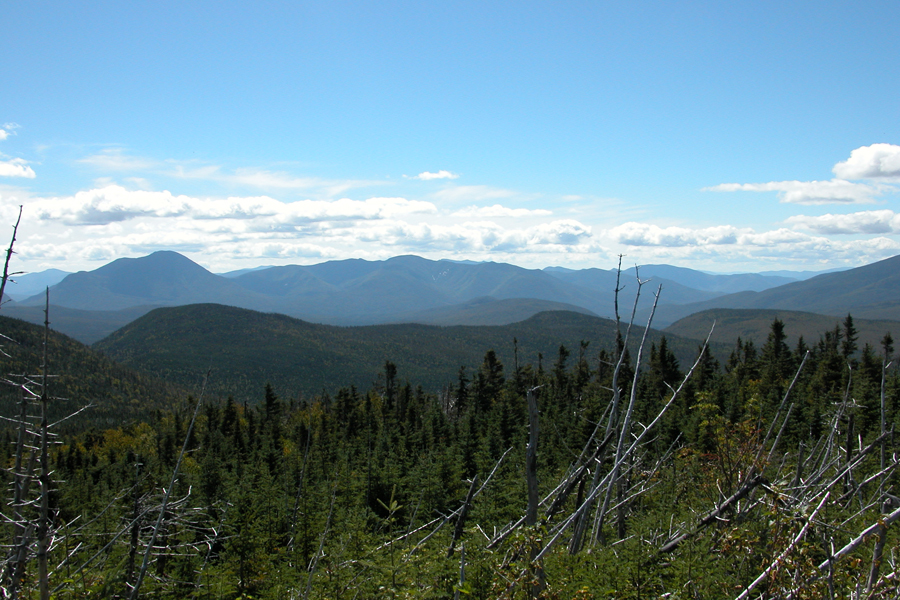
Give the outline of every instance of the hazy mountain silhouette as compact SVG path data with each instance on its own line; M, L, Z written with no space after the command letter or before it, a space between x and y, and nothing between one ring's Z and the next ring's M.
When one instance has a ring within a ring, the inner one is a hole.
M445 324L506 324L555 307L589 312L604 317L613 316L616 281L616 270L551 268L539 270L492 262L472 263L401 256L382 261L351 260L332 261L309 266L279 266L217 276L178 253L165 251L140 258L119 259L90 272L72 273L50 288L50 304L83 312L64 314L57 327L80 340L92 341L131 314L141 314L153 307L213 303L280 313L313 322L342 325L361 325L407 321ZM855 269L830 273L765 289L726 295L722 292L743 286L755 290L781 282L784 277L752 275L715 275L668 265L640 267L640 278L652 280L642 291L640 313L644 319L659 284L663 287L654 326L663 327L691 313L712 308L772 308L832 314L852 313L859 318L900 319L900 256ZM632 268L620 274L619 314L629 315L637 285ZM38 294L18 303L22 307L43 306L44 294ZM35 320L34 311L22 310L23 319Z
M855 318L900 320L900 255L850 270L822 274L803 281L794 282L759 292L746 291L719 297L708 301L677 306L670 305L659 309L655 324L665 326L694 313L715 308L768 309L777 309L809 312L827 315L844 315L851 313Z
M85 310L100 310L115 311L143 305L179 305L215 301L243 307L257 307L266 302L266 298L236 285L232 280L215 275L178 253L169 251L160 251L141 258L124 258L116 260L93 271L72 273L51 288L51 303L57 306ZM44 301L44 294L38 294L19 303L25 306L41 305Z

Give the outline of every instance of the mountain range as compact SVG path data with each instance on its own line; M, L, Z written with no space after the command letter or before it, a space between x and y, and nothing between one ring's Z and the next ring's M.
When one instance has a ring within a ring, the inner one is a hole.
M97 341L156 307L212 303L289 316L315 323L347 326L398 323L445 325L508 325L544 311L566 310L613 318L618 280L618 308L623 319L630 315L639 275L644 284L638 309L639 322L646 322L655 291L662 286L653 326L666 327L689 315L715 308L789 310L872 319L900 319L900 256L854 269L820 274L797 273L795 279L784 274L713 274L667 265L649 265L622 270L593 268L578 270L562 268L528 269L504 263L436 261L414 256L400 256L382 261L352 259L309 265L276 266L215 274L176 252L160 251L144 257L118 259L95 270L68 274L49 288L53 327L87 344ZM44 293L22 299L14 284L9 291L21 301L4 303L3 314L42 323ZM21 277L19 282L50 282L59 272Z
M798 281L760 291L744 291L700 302L684 303L680 306L666 305L660 309L658 323L669 324L693 314L714 308L784 310L802 311L825 315L844 316L849 313L858 318L900 320L900 255L846 271L822 274L804 281Z

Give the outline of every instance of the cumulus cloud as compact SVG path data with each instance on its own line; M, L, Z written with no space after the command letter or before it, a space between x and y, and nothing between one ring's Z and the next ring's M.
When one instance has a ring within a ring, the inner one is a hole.
M873 202L875 197L885 191L879 187L861 183L856 183L839 179L825 181L783 181L777 182L741 184L737 183L727 183L705 188L704 191L730 192L740 191L765 192L775 191L779 193L780 202L787 203L806 204L810 205L840 203L848 204Z
M0 141L6 140L9 136L9 132L4 129L0 128Z
M858 148L852 151L848 160L836 164L833 168L833 172L838 178L847 179L893 178L900 177L900 146L884 143L877 143L871 145Z
M425 181L439 179L455 179L459 178L459 175L446 170L441 170L437 172L430 172L426 171L419 174L411 178Z
M885 234L900 233L900 215L891 210L879 210L877 211L865 211L848 214L829 214L818 216L811 216L799 215L788 218L786 222L797 227L823 234Z
M112 185L102 188L79 192L73 196L35 199L29 202L28 209L42 221L58 221L70 226L89 225L102 225L134 219L140 217L169 217L182 215L188 212L191 199L185 196L175 196L168 192L129 191L119 186Z
M766 192L777 192L780 202L812 205L819 204L858 204L875 202L875 198L887 192L893 192L897 189L895 184L900 180L900 146L886 143L879 143L854 149L847 160L836 164L832 170L837 178L820 181L778 181L763 183L727 183L705 188L704 191L732 192L739 191ZM859 179L880 180L880 182L864 182L850 181Z
M7 161L0 161L0 176L11 177L19 177L32 179L36 177L34 170L29 166L25 160L18 158L14 158Z
M591 228L575 220L558 220L550 223L542 224L536 226L528 230L530 237L529 242L533 244L576 245L591 237Z
M517 218L521 217L544 216L550 216L552 212L545 209L535 209L513 208L505 207L499 204L495 204L491 206L480 207L473 205L452 213L452 216L467 218L491 218L510 217Z
M525 228L506 228L490 221L471 221L446 225L430 223L417 223L399 222L379 224L358 233L360 239L390 246L429 252L439 251L457 253L486 253L503 252L517 254L525 252L544 252L548 250L562 251L588 243L591 236L590 228L576 221L562 220Z

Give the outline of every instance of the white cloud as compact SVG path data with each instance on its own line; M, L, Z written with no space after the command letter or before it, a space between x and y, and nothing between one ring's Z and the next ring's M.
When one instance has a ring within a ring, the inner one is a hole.
M218 165L205 165L194 162L181 162L173 160L160 161L127 155L119 148L111 148L77 161L103 172L113 171L126 173L145 172L178 179L208 181L231 186L240 186L256 188L262 190L282 191L289 190L315 192L332 197L356 188L385 185L386 181L362 180L332 180L315 177L299 177L283 172L263 169L241 168L230 171Z
M792 230L784 228L763 232L756 232L748 231L738 236L737 241L738 245L743 246L755 246L764 248L785 247L789 247L796 244L799 245L807 243L819 243L829 241L824 238L813 238Z
M115 149L108 149L103 152L80 159L77 162L105 171L140 171L153 169L160 167L160 162L126 155L119 148Z
M27 161L19 158L14 158L7 161L0 161L0 176L11 177L20 177L32 179L36 177L35 173L32 168L27 165Z
M332 201L310 200L283 202L267 196L251 197L232 197L224 199L203 199L182 195L176 196L167 191L128 190L118 185L110 185L102 188L79 192L73 196L57 198L37 198L29 201L27 208L41 220L60 222L70 226L87 225L104 225L143 218L183 217L198 220L233 220L257 222L256 228L264 230L289 230L294 227L316 221L389 219L404 215L436 213L436 207L429 202L408 200L404 198L371 198L361 201L342 199Z
M877 211L865 211L841 215L829 214L818 216L811 216L799 215L788 218L787 222L797 227L823 234L883 234L900 233L900 215L891 210L879 210Z
M740 230L734 227L724 226L696 229L677 227L661 227L652 224L629 222L613 228L606 233L616 242L624 245L637 246L664 246L673 247L684 246L736 244L739 235L749 233L748 229Z
M317 191L330 196L335 196L356 188L385 185L385 181L361 180L331 180L314 177L296 177L286 173L246 168L238 169L231 173L225 172L218 166L206 166L191 168L186 168L182 165L176 165L174 169L166 174L177 178L213 181L224 184L248 186L266 190L292 190Z
M30 200L26 209L43 221L58 221L68 226L89 225L102 225L145 217L169 217L182 215L188 212L191 199L185 196L175 196L168 192L130 191L114 184L103 188L79 192L73 196L57 198L41 198Z
M878 143L868 146L863 146L852 151L848 160L836 164L833 168L834 175L842 179L860 179L900 177L900 146L884 143Z
M706 191L731 192L739 191L766 192L774 191L779 192L779 201L785 203L808 204L823 204L842 203L846 204L861 203L870 203L874 201L873 197L883 193L884 189L880 187L837 179L825 181L789 181L741 184L735 183L722 184L702 189Z
M624 229L616 228L597 235L609 256L623 251L630 261L640 264L664 263L673 264L707 264L709 269L715 271L730 271L746 270L750 272L764 270L767 265L778 268L812 269L839 266L857 266L900 254L900 241L881 236L863 239L838 240L784 228L769 231L757 232L750 229L735 229L733 242L726 238L724 243L715 243L708 229L661 228L635 223Z
M481 185L475 185L473 186L453 186L436 192L432 195L439 200L449 202L494 200L504 198L508 198L518 195L510 190Z
M529 243L534 244L549 244L570 246L578 244L591 237L591 227L586 226L579 222L574 220L559 220L549 223L541 224L529 229L530 238Z
M459 175L446 170L441 170L434 173L426 171L419 174L411 178L414 179L423 180L425 181L439 179L455 179L459 178Z
M589 242L590 228L576 221L564 220L525 228L506 228L490 221L471 221L446 225L428 223L386 222L353 234L366 241L423 252L483 253L500 252L516 253L543 252L550 248L561 251Z
M779 181L763 183L727 183L705 188L704 191L734 192L739 191L766 192L778 192L779 202L813 205L818 204L858 204L874 202L876 197L888 192L897 191L893 184L900 181L900 146L882 143L858 148L852 151L848 160L835 164L832 170L837 178L825 181ZM863 183L852 181L860 179L882 179L881 183Z
M0 128L0 141L6 140L11 135L15 135L15 130L19 128L19 125L13 122L8 122L3 124Z
M455 212L450 216L468 218L494 218L507 217L516 218L538 216L549 216L553 212L543 209L508 208L498 204L491 205L493 206L479 207L473 205Z

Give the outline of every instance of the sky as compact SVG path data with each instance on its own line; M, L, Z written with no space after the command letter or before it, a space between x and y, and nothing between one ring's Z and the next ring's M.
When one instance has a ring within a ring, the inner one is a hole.
M173 249L216 273L264 265L309 264L348 258L379 260L406 253L437 259L510 262L524 267L614 268L620 254L624 264L669 264L716 272L826 269L858 266L900 254L900 2L535 2L236 2L4 2L0 48L0 224L0 244L7 245L19 206L23 207L12 270L91 270L117 258Z

